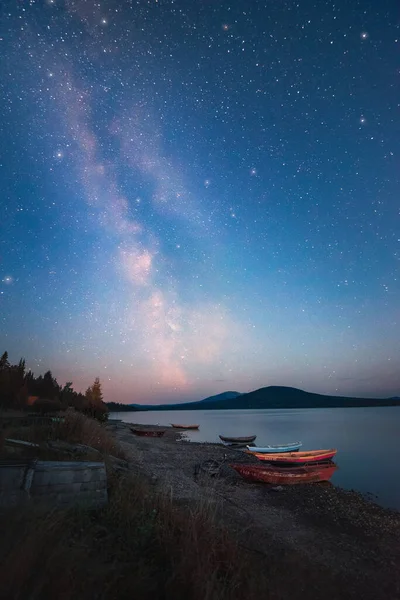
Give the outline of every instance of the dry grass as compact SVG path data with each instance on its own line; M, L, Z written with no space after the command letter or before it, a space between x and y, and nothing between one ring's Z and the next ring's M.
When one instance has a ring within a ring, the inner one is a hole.
M4 438L7 437L42 444L48 441L54 441L58 440L72 443L83 444L101 452L103 456L111 455L124 458L123 453L114 439L107 431L104 426L96 420L87 417L80 413L72 411L66 411L64 422L56 422L49 425L32 425L28 427L10 428L5 432L1 432L0 447L0 452L4 450ZM53 459L63 460L63 456L59 452L56 457L53 452ZM52 458L51 456L44 456L43 451L39 454L41 459Z
M76 511L47 513L17 511L10 519L10 514L0 515L1 540L0 545L0 597L11 600L56 598L63 600L97 599L190 600L250 600L268 597L265 580L258 580L255 590L254 578L249 578L250 569L248 560L225 532L216 525L213 511L204 505L190 510L178 509L167 496L157 494L142 480L130 477L115 480L107 509L93 513Z
M77 510L46 512L39 507L0 512L0 598L11 600L55 600L78 600L83 599L114 600L134 599L145 600L257 600L262 596L266 600L269 596L265 577L248 577L251 572L249 559L224 529L219 526L214 505L207 502L186 508L177 506L168 494L157 491L144 479L132 475L121 477L109 472L110 498L108 506L100 511L81 511ZM112 454L117 456L122 454L113 438L99 423L76 413L69 413L64 422L47 427L21 428L19 438L38 443L50 439L56 439L88 445L101 451L103 455Z

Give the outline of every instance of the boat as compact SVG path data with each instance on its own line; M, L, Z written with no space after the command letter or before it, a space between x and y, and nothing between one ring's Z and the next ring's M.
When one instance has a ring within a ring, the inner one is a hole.
M154 430L136 429L132 427L130 427L131 432L138 436L147 437L160 437L164 435L165 431L166 430Z
M244 443L238 443L222 442L222 444L228 448L233 449L244 449L249 446L250 447L248 444Z
M250 443L254 441L255 440L257 436L256 435L244 437L230 437L219 435L220 440L225 443L237 444L241 444L245 445Z
M255 452L250 448L246 451L260 460L270 462L277 463L302 464L320 462L331 460L337 453L337 449L330 449L296 452L291 452L270 454Z
M222 444L227 447L233 449L240 449L251 448L253 444L249 444L246 442L224 442L223 440Z
M323 481L327 481L331 478L337 467L334 463L326 463L328 464L286 468L278 468L274 466L246 464L231 464L230 466L240 474L244 479L254 482L261 482L276 485L291 485L305 483L315 483Z
M302 442L293 442L288 444L278 445L268 445L264 447L251 447L251 453L279 453L294 452L300 449Z
M181 424L172 424L171 422L171 426L174 428L179 429L193 430L197 430L199 429L199 425L193 424L189 425Z

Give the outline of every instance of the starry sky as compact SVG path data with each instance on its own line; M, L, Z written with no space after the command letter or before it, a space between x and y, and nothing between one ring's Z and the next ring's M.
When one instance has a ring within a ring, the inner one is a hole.
M245 392L267 385L291 385L315 392L370 397L400 395L400 214L400 11L397 1L264 0L0 0L0 344L15 362L22 356L37 375L50 368L60 383L72 379L75 390L85 389L99 374L106 400L121 402L160 402L194 400L229 389Z

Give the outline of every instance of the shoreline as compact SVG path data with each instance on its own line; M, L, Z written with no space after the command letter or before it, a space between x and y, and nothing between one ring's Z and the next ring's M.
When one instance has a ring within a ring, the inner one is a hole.
M280 557L275 568L289 568L294 555L308 569L321 572L341 589L341 598L389 598L397 598L400 590L400 543L400 513L380 506L357 492L344 490L329 483L277 487L245 481L229 467L229 462L254 462L254 457L222 445L203 442L185 442L184 432L168 427L120 422L110 420L106 426L126 454L131 471L147 477L156 489L169 494L177 505L192 506L200 501L213 504L220 520L244 547L262 560L275 561ZM140 429L164 429L166 434L158 439L136 436L129 430L131 426ZM216 460L221 466L213 477L201 466Z

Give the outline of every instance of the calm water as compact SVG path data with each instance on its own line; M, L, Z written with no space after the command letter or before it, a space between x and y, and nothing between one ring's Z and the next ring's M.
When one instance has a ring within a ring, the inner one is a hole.
M200 424L200 430L186 433L189 439L194 441L220 442L218 435L237 436L257 434L256 443L260 445L284 443L299 440L303 442L303 450L335 447L339 450L335 461L339 467L332 479L332 483L348 489L353 489L376 496L375 501L385 506L400 509L400 407L372 408L258 410L240 410L186 411L113 413L111 418L119 418L126 422L167 425L171 422Z

